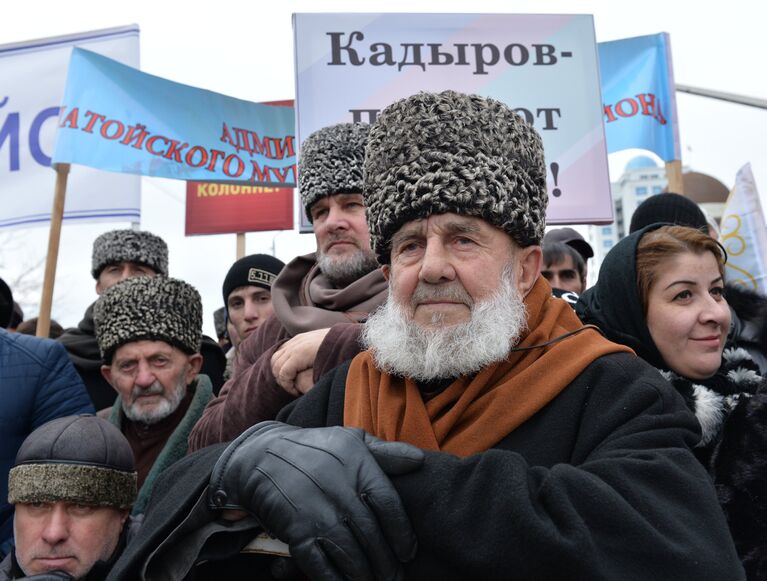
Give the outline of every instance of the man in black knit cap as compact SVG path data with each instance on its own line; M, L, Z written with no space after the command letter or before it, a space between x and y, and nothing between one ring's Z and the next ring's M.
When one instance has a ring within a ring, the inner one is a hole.
M264 323L273 312L271 296L272 284L285 265L282 261L272 256L263 254L253 254L237 260L230 268L224 280L222 289L227 318L234 330L229 338L235 348Z

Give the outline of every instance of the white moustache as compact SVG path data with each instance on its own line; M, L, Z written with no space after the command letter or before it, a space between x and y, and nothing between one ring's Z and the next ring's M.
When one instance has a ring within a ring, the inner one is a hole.
M413 307L417 306L425 302L445 300L453 302L462 303L470 308L474 305L474 300L460 283L454 283L434 285L420 281L411 298L410 302Z
M134 385L132 392L132 400L134 401L138 398L142 396L146 396L163 394L164 390L163 386L158 382L160 381L155 381L153 384L146 388Z

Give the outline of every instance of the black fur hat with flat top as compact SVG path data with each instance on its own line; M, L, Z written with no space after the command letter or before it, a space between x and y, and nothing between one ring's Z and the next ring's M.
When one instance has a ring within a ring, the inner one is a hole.
M454 213L479 217L505 231L522 247L540 244L544 233L547 202L546 169L541 138L531 126L505 104L493 99L450 91L438 93L420 93L396 102L383 110L371 128L365 159L364 195L372 246L382 264L388 264L392 235L406 222L435 214Z

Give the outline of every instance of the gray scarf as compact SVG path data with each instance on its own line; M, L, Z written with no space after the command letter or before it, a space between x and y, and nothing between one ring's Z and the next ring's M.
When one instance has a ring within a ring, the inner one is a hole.
M272 303L276 316L292 336L305 332L328 327L341 322L363 322L369 314L381 305L386 299L388 286L380 269L376 269L343 288L334 288L327 278L319 269L316 262L316 253L297 257L286 265L272 286Z

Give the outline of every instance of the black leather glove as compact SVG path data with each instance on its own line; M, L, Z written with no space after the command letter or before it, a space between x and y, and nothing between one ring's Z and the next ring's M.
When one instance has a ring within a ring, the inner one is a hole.
M242 508L254 515L269 533L286 542L299 567L313 580L386 580L401 579L403 575L401 564L413 559L416 548L416 539L398 494L386 474L404 474L421 466L425 454L419 449L406 443L382 441L358 429L337 427L323 428L299 428L276 422L263 422L249 429L228 446L214 468L209 487L209 502L216 508Z

